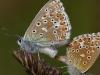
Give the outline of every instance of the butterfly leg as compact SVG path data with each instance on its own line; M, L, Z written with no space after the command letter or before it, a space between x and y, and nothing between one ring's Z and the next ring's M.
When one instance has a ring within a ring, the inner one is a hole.
M38 60L41 60L39 51L38 54Z
M40 51L40 52L50 56L51 58L55 58L56 54L57 54L57 50L53 48L49 47L45 47L47 48L42 48Z
M63 67L59 67L57 68L63 69L68 67L66 66L61 66Z

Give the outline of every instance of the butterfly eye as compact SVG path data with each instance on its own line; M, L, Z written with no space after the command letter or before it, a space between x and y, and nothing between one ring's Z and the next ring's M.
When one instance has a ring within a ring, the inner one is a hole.
M18 45L21 45L22 39L20 37L17 41Z
M21 43L21 39L18 39L18 42Z

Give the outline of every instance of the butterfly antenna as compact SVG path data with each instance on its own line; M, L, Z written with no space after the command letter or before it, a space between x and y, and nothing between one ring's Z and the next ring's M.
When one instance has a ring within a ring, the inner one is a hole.
M0 34L3 34L4 36L11 37L15 37L15 38L20 36L16 34L9 33L9 30L5 27L0 27Z
M21 36L16 34L15 36L17 39L21 39L22 37Z

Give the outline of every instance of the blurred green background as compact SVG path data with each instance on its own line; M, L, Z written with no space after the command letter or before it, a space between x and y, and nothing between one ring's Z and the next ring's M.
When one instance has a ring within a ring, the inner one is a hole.
M37 13L41 8L48 0L0 0L0 75L27 75L23 68L14 58L12 54L12 51L18 49L18 46L16 42L16 38L15 35L18 35L23 36L26 30L30 23ZM80 34L86 33L99 32L100 32L100 1L98 0L61 0L64 4L66 10L70 18L70 19L72 26L72 38ZM95 64L92 67L88 72L91 75L99 75L100 73L100 57L99 57ZM57 66L63 66L63 64L59 62L54 60L55 62L48 62L54 64L57 63ZM62 52L66 51L63 48ZM63 74L66 75L68 74Z

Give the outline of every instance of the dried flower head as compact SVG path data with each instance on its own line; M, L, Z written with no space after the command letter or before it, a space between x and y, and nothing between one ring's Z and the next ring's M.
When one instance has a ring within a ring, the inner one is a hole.
M60 71L54 67L51 66L47 64L44 60L45 59L40 59L36 56L31 53L29 53L25 51L17 50L19 51L14 51L14 55L21 64L26 68L27 72L28 72L33 75L62 75Z

